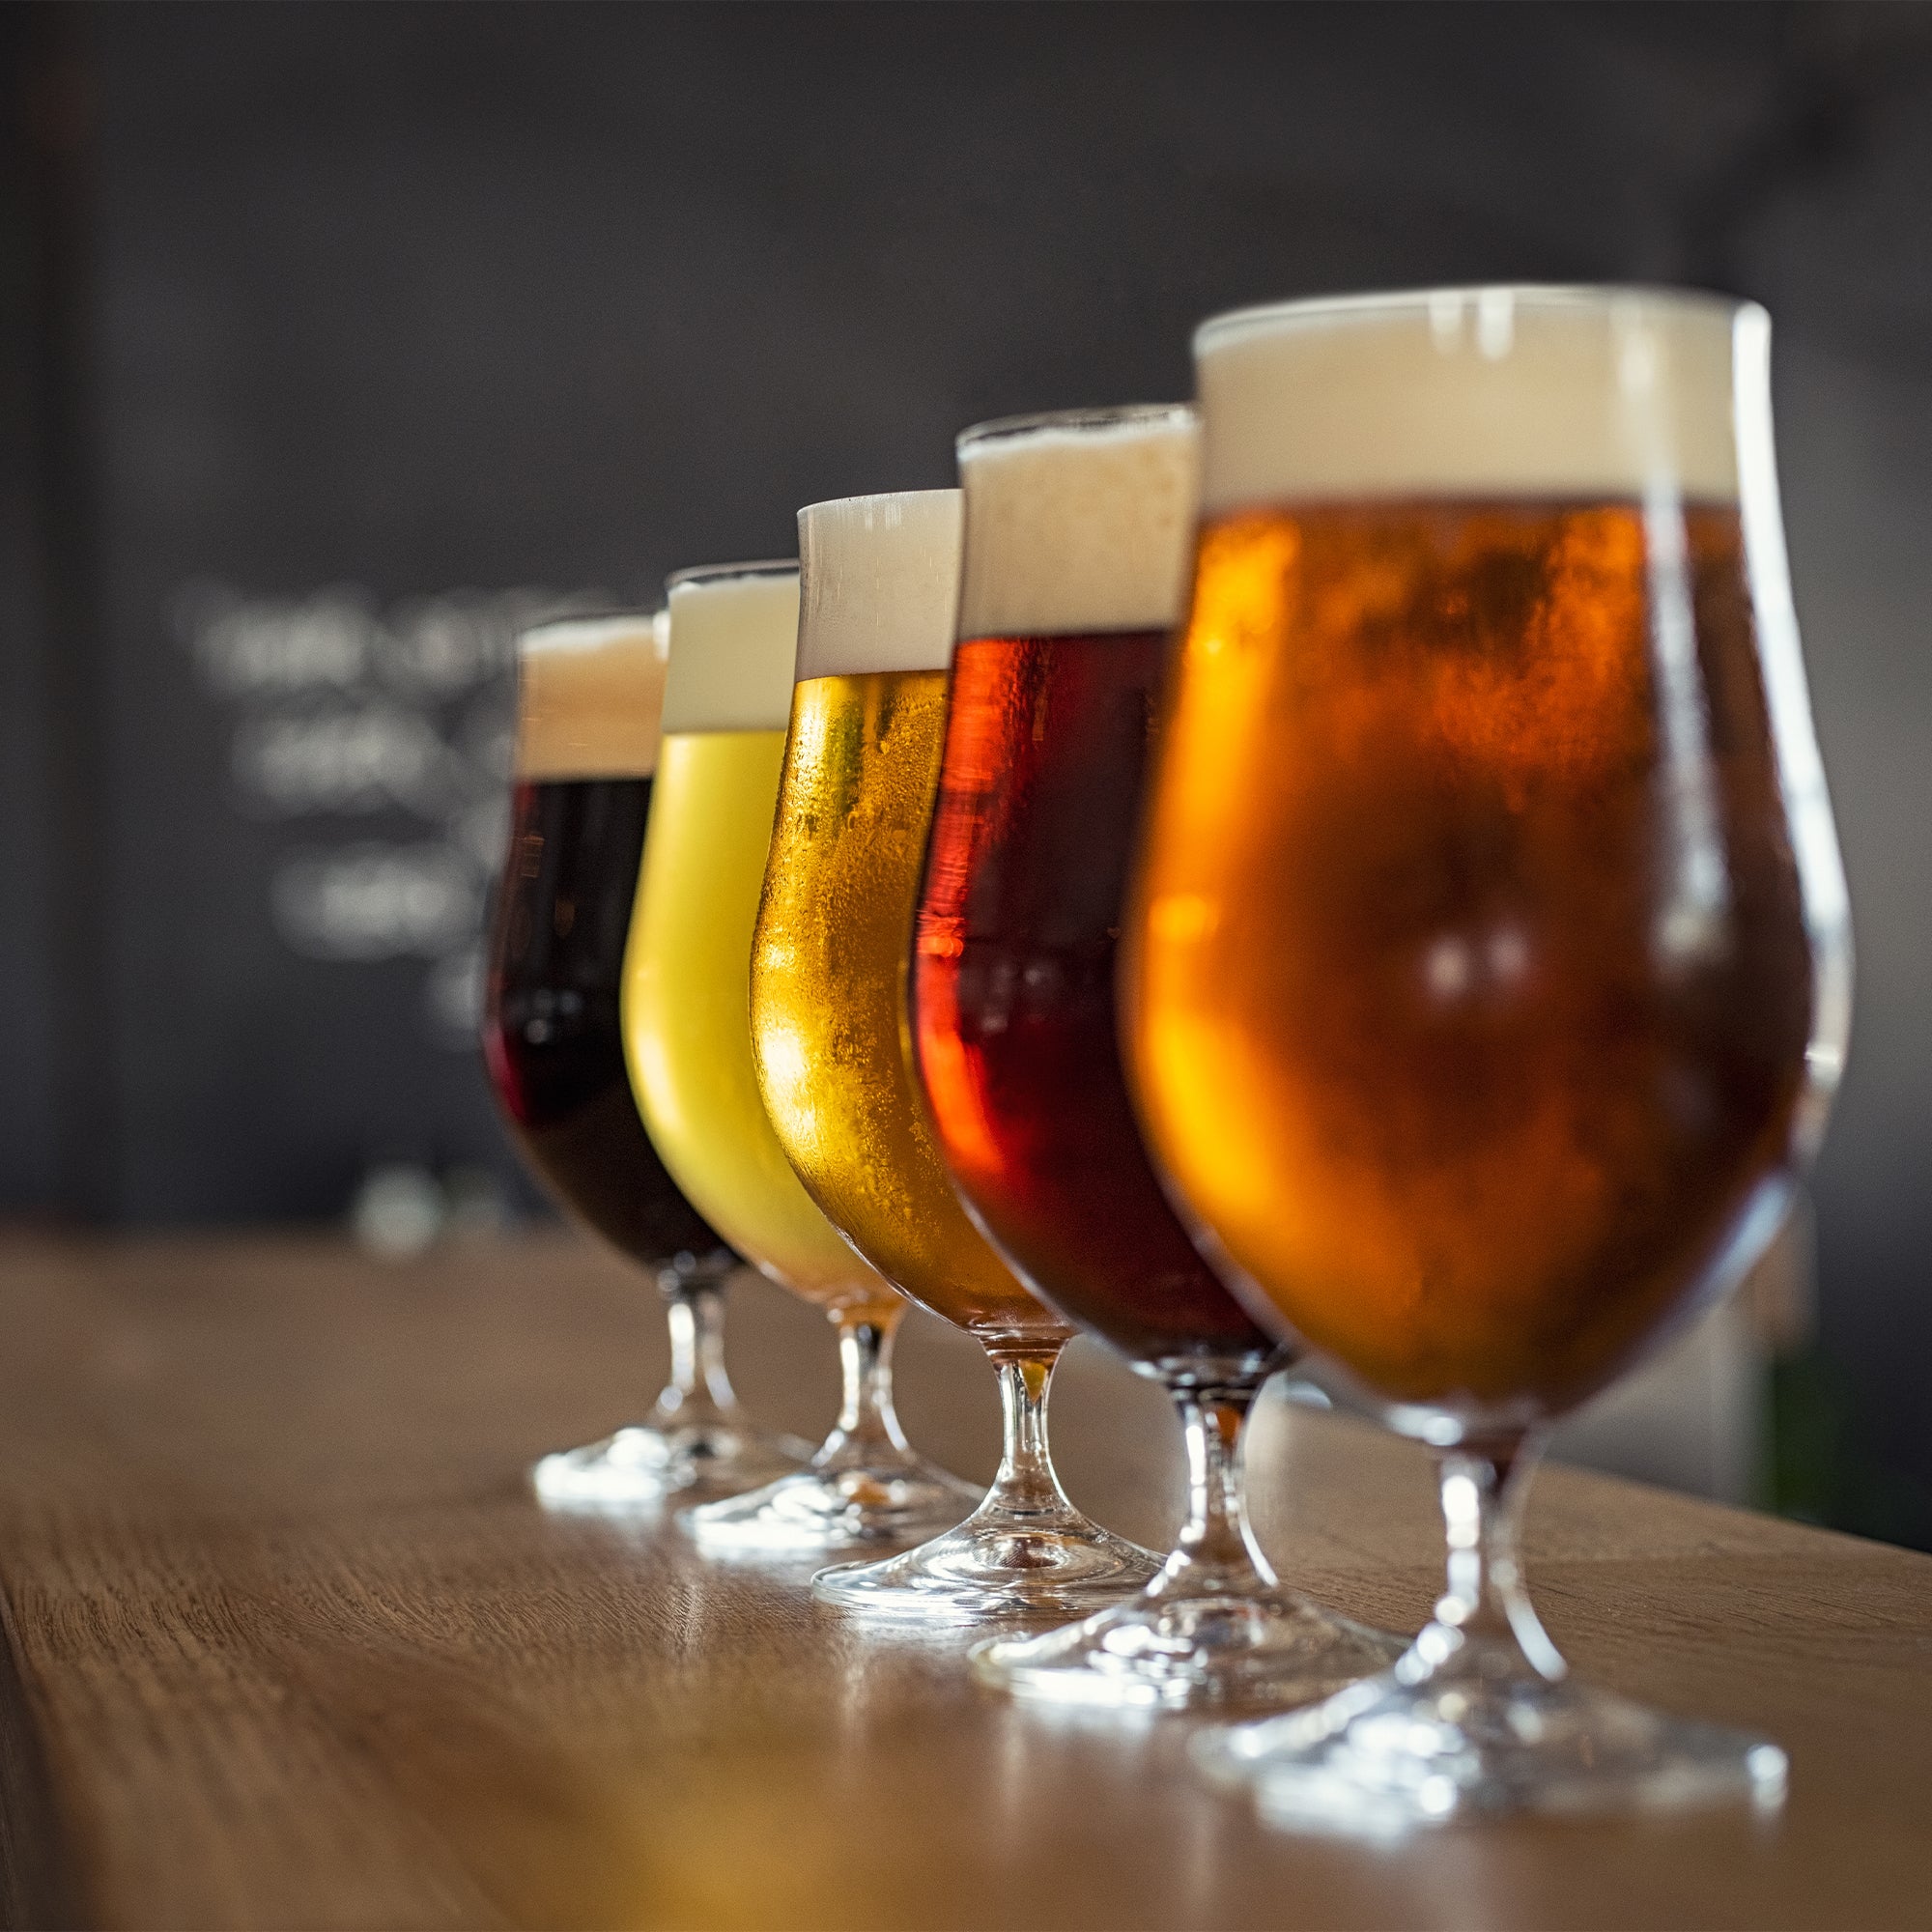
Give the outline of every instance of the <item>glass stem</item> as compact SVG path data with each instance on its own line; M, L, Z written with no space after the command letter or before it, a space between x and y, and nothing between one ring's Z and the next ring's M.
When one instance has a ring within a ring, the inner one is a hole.
M894 1409L892 1358L897 1317L885 1321L841 1320L838 1325L841 1380L841 1407L834 1430L813 1460L814 1468L895 1458L908 1452L909 1445Z
M1072 1506L1061 1487L1052 1464L1047 1434L1046 1404L1053 1373L1065 1345L1064 1339L991 1355L999 1378L1003 1421L1002 1460L993 1483L975 1517L1041 1518L1072 1514Z
M1179 1411L1184 1437L1188 1474L1187 1517L1172 1553L1148 1594L1207 1594L1225 1587L1245 1593L1276 1584L1276 1576L1253 1537L1247 1517L1242 1448L1244 1429L1258 1392L1254 1387L1175 1387L1170 1390Z
M692 1419L700 1413L721 1413L736 1409L736 1399L726 1374L724 1357L724 1290L723 1280L686 1274L668 1266L660 1272L660 1286L666 1300L671 1353L670 1381L658 1400L659 1411L674 1411L683 1419Z
M1459 1660L1488 1675L1520 1674L1523 1666L1552 1683L1566 1675L1566 1665L1537 1617L1523 1583L1517 1546L1523 1501L1542 1444L1536 1436L1525 1435L1463 1445L1437 1454L1438 1481L1448 1542L1447 1579L1432 1622L1417 1640L1416 1650L1434 1670Z

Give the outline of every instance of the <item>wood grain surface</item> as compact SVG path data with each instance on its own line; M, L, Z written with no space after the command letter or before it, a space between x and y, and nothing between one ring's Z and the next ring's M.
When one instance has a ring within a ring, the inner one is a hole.
M1578 1669L1659 1705L1768 1730L1792 1752L1793 1791L1784 1813L1454 1830L1394 1849L1271 1833L1186 1769L1184 1722L1042 1719L970 1684L964 1634L890 1641L809 1601L802 1569L700 1562L673 1526L539 1510L522 1479L536 1453L602 1434L648 1399L665 1363L656 1308L635 1275L568 1236L449 1247L419 1263L384 1266L322 1239L1 1244L0 1568L9 1653L0 1671L0 1901L14 1923L156 1927L620 1927L1877 1926L1932 1924L1932 1559L1551 1467L1539 1478L1527 1541L1540 1605ZM1439 1530L1423 1458L1361 1425L1268 1404L1254 1447L1261 1532L1281 1565L1332 1603L1393 1628L1412 1629L1435 1592ZM1175 1522L1178 1439L1159 1394L1083 1343L1055 1389L1057 1457L1073 1495L1114 1528L1157 1542ZM832 1338L811 1313L755 1282L735 1295L730 1355L741 1390L775 1424L822 1431L834 1404ZM902 1413L920 1444L975 1478L989 1474L998 1432L991 1378L969 1342L919 1317L901 1349Z

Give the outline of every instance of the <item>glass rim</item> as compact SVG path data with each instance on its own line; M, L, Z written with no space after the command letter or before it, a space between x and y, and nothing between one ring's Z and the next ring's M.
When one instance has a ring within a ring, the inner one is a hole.
M1249 305L1212 315L1194 328L1191 346L1196 356L1230 340L1274 327L1332 317L1392 316L1427 310L1446 302L1481 304L1485 299L1507 298L1512 307L1609 310L1622 303L1634 301L1668 308L1703 311L1733 317L1763 309L1753 299L1712 291L1657 284L1504 282L1438 286L1391 291L1315 296Z
M905 490L857 493L833 498L820 499L801 505L797 514L801 519L810 513L854 504L889 502L910 498L959 495L956 484Z
M647 627L665 614L666 606L659 602L653 604L598 606L577 611L563 611L533 620L517 628L515 635L519 641L551 630L587 623L636 622Z
M1200 416L1194 404L1183 401L1070 408L1025 413L984 420L963 429L954 439L955 455L961 457L984 443L1045 430L1098 431L1135 425L1166 422L1197 424Z
M667 598L674 590L691 585L745 579L773 578L798 574L801 566L796 558L767 558L742 562L692 566L672 572L665 580Z

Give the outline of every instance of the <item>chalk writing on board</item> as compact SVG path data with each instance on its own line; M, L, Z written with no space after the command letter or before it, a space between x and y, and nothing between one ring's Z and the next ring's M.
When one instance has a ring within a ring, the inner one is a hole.
M472 1045L481 989L483 919L505 835L513 718L514 641L521 628L551 615L611 606L610 596L526 588L444 591L383 606L365 587L343 583L294 596L254 595L218 582L195 581L175 594L169 618L204 690L229 713L229 792L238 810L290 827L265 885L274 930L295 952L352 968L404 957L423 960L422 1017L433 1039L459 1049Z

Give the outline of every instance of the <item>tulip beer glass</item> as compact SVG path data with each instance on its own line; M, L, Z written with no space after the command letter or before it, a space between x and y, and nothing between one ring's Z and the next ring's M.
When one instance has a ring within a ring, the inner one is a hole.
M726 566L674 576L668 587L671 625L664 738L625 971L623 1021L627 1053L645 1120L668 1168L714 1227L773 1280L824 1310L838 1331L844 1395L838 1423L808 1467L784 1478L783 1504L775 1510L767 1489L750 1513L716 1521L698 1508L686 1517L704 1545L724 1549L809 1553L921 1534L956 1517L957 1481L920 1460L906 1444L892 1406L889 1347L905 1306L899 1294L844 1241L801 1188L773 1134L756 1086L750 1033L750 952L781 768L797 626L798 578L795 563Z
M790 732L752 967L753 1029L762 1089L776 1129L808 1191L856 1248L906 1293L980 1342L1000 1377L1006 1453L991 1491L959 1526L903 1555L825 1572L813 1584L820 1596L876 1615L953 1621L1039 1612L1077 1615L1139 1583L1148 1555L1088 1520L1062 1492L1046 1451L1045 1407L1051 1372L1070 1330L1020 1282L967 1219L948 1177L915 1084L906 1044L905 985L914 899L937 780L959 568L960 503L956 490L845 498L801 511L802 608Z
M518 639L518 709L510 838L493 922L482 1039L493 1090L520 1151L569 1212L656 1275L671 1334L672 1378L645 1417L598 1443L543 1457L531 1477L547 1503L629 1506L753 1487L794 1464L793 1445L761 1433L734 1400L722 1358L724 1284L739 1261L681 1194L649 1142L626 1072L619 1020L621 973L659 746L665 669L664 613L638 612L569 618L534 627Z
M1176 1549L1145 1591L1059 1632L991 1640L974 1656L980 1674L1023 1696L1051 1701L1177 1708L1225 1702L1300 1703L1379 1667L1393 1648L1281 1587L1246 1527L1239 1439L1253 1399L1289 1354L1226 1291L1191 1245L1148 1160L1129 1103L1117 1037L1115 954L1160 673L1192 564L1199 439L1190 409L1151 406L1021 418L966 432L957 444L966 509L964 584L936 810L919 911L913 960L913 1037L940 1145L964 1200L993 1242L1046 1303L1115 1347L1176 1400L1188 1448L1191 1513Z
M1314 1707L1203 1741L1211 1767L1252 1781L1267 1815L1384 1830L1492 1809L1572 1810L1781 1791L1785 1760L1776 1746L1575 1685L1527 1602L1514 1548L1524 1489L1543 1432L1725 1287L1768 1238L1822 1129L1848 1032L1848 910L1792 612L1773 457L1765 314L1710 297L1637 291L1496 288L1294 304L1210 321L1195 340L1204 423L1204 509L1191 608L1170 686L1127 941L1126 1038L1149 1136L1205 1246L1261 1317L1340 1363L1393 1426L1435 1450L1450 1545L1448 1583L1432 1621L1394 1667Z

